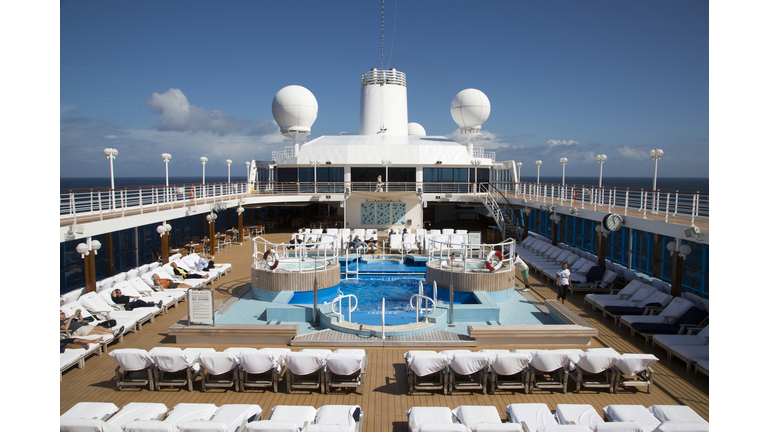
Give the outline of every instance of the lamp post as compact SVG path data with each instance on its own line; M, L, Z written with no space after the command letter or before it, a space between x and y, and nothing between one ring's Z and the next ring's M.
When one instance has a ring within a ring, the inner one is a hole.
M603 163L607 160L607 156L603 154L600 154L596 156L596 160L597 160L600 166L599 180L600 198L600 204L602 205L603 201L602 180L603 167Z
M166 197L166 201L168 201L170 197L170 193L168 189L169 185L169 183L168 164L172 157L171 154L167 153L162 153L161 157L165 164L165 173Z
M215 221L217 218L217 213L212 212L206 216L206 219L209 223L209 254L213 257L216 246L215 229Z
M537 167L537 195L540 193L539 188L540 170L541 164L542 166L542 161L540 160L535 161L535 163Z
M516 165L518 170L517 173L517 177L518 191L520 190L519 185L521 181L521 172L522 162L517 162Z
M231 181L231 168L232 160L230 159L228 159L224 162L227 164L228 170L228 183L232 182Z
M163 265L168 263L168 257L170 242L170 233L172 229L171 225L164 223L157 227L157 231L160 235L161 239L161 259Z
M385 159L384 159L380 162L384 165L385 169L385 191L388 192L388 167L392 164L391 160Z
M246 183L247 185L250 181L250 168L251 162L249 161L247 162L245 162L246 168Z
M95 256L101 247L101 243L97 240L93 240L89 237L86 243L81 243L76 246L76 250L84 260L84 274L85 278L86 292L96 292L95 263Z
M660 149L654 149L649 152L649 156L654 160L654 166L653 189L653 204L652 213L658 213L656 206L657 175L658 167L658 163L659 159L663 156L664 152Z
M321 162L318 160L313 159L308 162L312 165L313 165L313 175L314 193L317 193L317 165Z
M245 210L240 204L237 209L236 211L238 216L238 237L240 244L242 244L244 240L244 229L242 215Z
M560 163L561 163L563 167L562 176L562 187L561 198L562 198L565 191L565 168L568 161L568 159L564 157L560 159Z
M104 155L106 156L110 163L111 192L111 203L113 209L115 205L114 192L114 177L113 162L115 158L118 154L117 150L113 148L105 148L103 151Z
M203 156L199 159L202 164L202 181L203 197L204 199L206 195L205 180L205 166L208 160L208 158ZM213 255L212 251L210 255Z

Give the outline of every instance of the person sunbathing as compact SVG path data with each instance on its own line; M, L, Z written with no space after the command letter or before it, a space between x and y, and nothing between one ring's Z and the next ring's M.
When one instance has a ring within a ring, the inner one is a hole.
M186 278L191 278L206 279L210 276L207 273L201 274L189 272L181 268L174 262L170 265L173 269L175 275L183 276L181 277Z
M103 336L96 339L67 338L60 339L60 353L64 353L66 349L75 349L88 348L88 344L91 343L97 344L101 342L103 338Z
M124 325L114 331L100 325L90 326L82 322L82 317L81 310L77 309L73 315L67 318L65 312L60 310L60 330L70 331L72 337L79 337L91 335L112 335L117 336L123 333ZM77 321L73 321L75 317L77 317Z
M192 286L185 283L179 283L175 282L170 279L159 278L161 277L157 274L154 274L152 277L155 286L159 286L164 289L175 288L192 288Z

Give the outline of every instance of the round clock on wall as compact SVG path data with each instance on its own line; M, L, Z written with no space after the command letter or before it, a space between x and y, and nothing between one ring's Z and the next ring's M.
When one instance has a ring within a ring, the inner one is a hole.
M623 225L623 219L620 215L616 214L609 214L604 217L603 222L603 226L607 229L614 232L619 230Z

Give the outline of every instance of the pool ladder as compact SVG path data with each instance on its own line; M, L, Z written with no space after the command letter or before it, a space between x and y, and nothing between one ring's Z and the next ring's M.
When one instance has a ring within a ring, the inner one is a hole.
M359 277L359 267L360 263L359 261L361 256L360 252L362 248L363 254L367 253L368 249L367 244L364 244L356 249L358 257L357 260L357 268L354 270L350 270L349 249L347 249L346 254L346 268L345 273L347 276L347 280L349 277L349 275L355 275L355 279Z
M344 320L341 301L345 298L348 298L348 321L351 322L351 314L357 307L358 302L356 296L352 294L347 295L340 295L334 299L331 305L332 313L338 317L339 322L343 322ZM339 306L338 312L335 307L335 306L338 302ZM353 308L352 304L352 298L355 302Z

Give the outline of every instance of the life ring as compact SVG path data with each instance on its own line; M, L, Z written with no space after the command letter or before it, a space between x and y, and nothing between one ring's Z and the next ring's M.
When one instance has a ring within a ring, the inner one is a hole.
M501 265L503 258L502 254L498 251L491 251L487 256L485 262L486 267L492 272L498 269Z
M265 252L262 259L264 263L265 267L270 268L268 269L273 270L278 267L279 261L279 260L276 254L270 249ZM271 257L274 261L271 265L270 263L270 259Z
M195 197L194 188L191 188L190 191L190 197L191 199L195 199Z
M578 195L578 190L577 188L573 188L573 190L572 195L573 199L578 199L579 193Z

